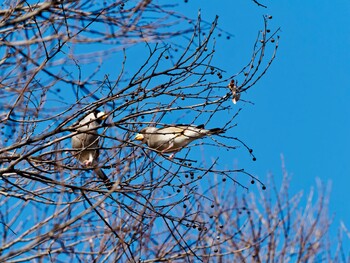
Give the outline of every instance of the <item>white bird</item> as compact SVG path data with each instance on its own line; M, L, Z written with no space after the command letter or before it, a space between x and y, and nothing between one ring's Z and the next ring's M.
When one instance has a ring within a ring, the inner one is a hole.
M161 153L174 153L179 151L185 147L194 140L205 137L205 136L219 134L224 132L224 130L220 128L216 128L208 130L204 129L204 125L195 126L191 125L176 125L162 128L150 127L143 128L136 136L135 139L141 141L145 144L150 148L155 150Z
M91 167L98 177L99 177L103 180L106 186L110 191L112 184L106 175L100 167L98 167L98 161L100 146L100 137L98 133L96 128L101 124L103 120L107 118L107 114L98 110L94 111L86 116L81 120L74 125L78 134L71 137L72 148L77 151L74 152L74 157L80 161L85 167Z

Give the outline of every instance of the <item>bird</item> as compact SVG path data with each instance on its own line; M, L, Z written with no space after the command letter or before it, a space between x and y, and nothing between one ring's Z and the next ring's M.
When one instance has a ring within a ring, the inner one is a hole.
M108 190L112 189L112 184L108 177L98 165L98 160L100 148L100 137L98 133L96 128L101 124L103 120L107 118L107 114L99 110L95 110L73 125L75 127L75 131L78 132L76 135L72 136L71 141L72 147L75 151L74 156L84 167L91 167L95 173L99 178L103 180Z
M135 136L135 140L141 141L145 144L150 148L158 152L162 153L175 153L181 150L193 141L204 137L210 135L216 135L224 132L224 129L218 128L209 129L205 129L203 125L196 126L192 125L175 125L171 126L167 126L162 128L150 127L145 127ZM172 157L175 155L173 154L170 156Z

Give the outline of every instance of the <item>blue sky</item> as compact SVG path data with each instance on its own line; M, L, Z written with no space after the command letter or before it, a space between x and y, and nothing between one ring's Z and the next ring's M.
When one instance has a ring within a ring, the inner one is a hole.
M350 182L349 141L350 127L349 122L350 108L347 101L350 96L349 79L350 57L350 1L289 1L285 0L260 2L267 5L267 9L259 7L249 0L223 0L219 3L213 0L199 1L189 0L188 4L180 1L177 11L195 19L199 8L201 8L202 19L210 22L219 14L219 27L234 35L227 41L225 33L217 40L214 64L232 74L236 73L249 62L253 45L259 30L263 29L263 15L269 14L274 18L268 22L272 32L281 27L279 47L276 59L264 77L246 93L242 94L242 99L252 101L254 105L240 101L236 106L243 108L236 121L239 125L231 131L253 149L258 161L252 162L247 151L237 151L237 155L225 157L225 162L231 167L244 168L260 178L263 182L267 182L268 173L272 173L277 183L282 181L282 167L281 154L284 158L286 168L291 178L290 189L293 194L303 190L306 196L311 188L316 186L316 178L320 178L323 183L332 183L330 206L331 215L335 214L332 232L335 234L341 220L350 229L350 211L348 203L350 196L348 188ZM144 52L144 43L126 51L128 58L126 65L127 74L132 74L144 61L136 51ZM116 78L119 73L123 56L123 52L115 52L111 57L112 64L102 74L110 74L111 79ZM209 128L222 126L221 120L211 121ZM179 121L179 117L169 115L168 121L173 122ZM250 178L241 183L249 183ZM255 186L249 186L253 192ZM88 50L94 49L89 45Z
M272 173L277 183L282 181L282 168L281 155L284 155L285 165L291 177L290 189L293 194L303 190L307 194L311 187L316 187L316 178L320 178L323 183L332 182L330 212L335 215L332 232L335 234L341 220L350 229L350 211L348 203L350 192L348 188L350 181L350 166L348 150L350 143L349 107L346 100L350 97L349 81L350 55L350 2L344 1L306 1L296 0L262 1L268 8L259 7L249 0L225 0L219 1L209 0L201 1L189 0L189 3L179 2L178 10L195 19L200 7L203 20L210 22L219 14L219 27L234 35L228 41L223 33L222 38L217 37L216 52L213 64L219 66L230 74L236 73L249 62L253 45L258 33L263 27L263 15L270 14L274 18L268 22L272 31L281 27L279 47L276 59L264 77L246 93L242 94L242 99L252 101L254 105L240 101L236 106L244 108L236 120L238 126L230 131L253 149L258 161L253 162L246 150L239 150L232 155L226 156L224 162L229 167L244 168L260 178L263 182L267 182L268 173ZM105 74L109 74L111 79L115 79L119 74L123 57L123 52L115 52L110 58L107 70L94 78L101 82ZM126 74L132 74L144 61L140 54L127 49ZM210 121L209 128L221 127L222 123L219 119ZM181 121L181 116L169 115L169 122ZM95 46L91 45L80 51L93 51ZM89 66L85 66L83 74L90 74ZM144 52L144 42L138 47L133 47ZM249 185L249 177L241 182ZM249 188L254 191L255 184Z
M227 71L226 77L238 72L249 62L254 42L258 33L263 27L263 15L272 15L273 19L268 21L272 32L280 27L280 39L277 57L265 76L254 86L242 95L242 100L250 100L253 104L241 101L235 106L244 108L235 120L238 126L230 130L230 136L238 137L253 149L258 161L254 162L245 148L231 152L220 159L220 163L230 168L243 168L267 184L269 172L273 174L278 185L282 180L282 166L281 155L284 159L286 168L291 178L290 187L291 195L303 190L306 196L311 188L316 186L316 177L325 184L332 183L330 206L330 212L334 217L331 234L334 238L341 221L350 229L350 193L349 189L350 181L349 141L350 127L349 122L350 108L347 101L350 96L349 80L350 58L350 1L345 1L265 0L260 1L269 8L260 8L250 0L205 0L199 1L189 0L189 4L179 0L178 11L195 19L200 8L203 20L210 22L219 14L219 27L233 35L228 41L224 32L222 37L217 37L216 51L213 64ZM110 57L103 63L106 67L93 77L99 84L107 74L112 79L116 79L121 70L124 53L119 50L112 53ZM146 57L145 44L141 43L127 50L126 75L135 73ZM193 118L198 113L182 113L180 117L177 112L168 114L162 122L183 122L196 120L200 125L202 120ZM65 107L70 103L75 103L76 98L70 89L70 96L62 96L58 99ZM82 66L82 79L86 78L96 67L97 63ZM215 116L206 127L211 128L223 126L222 119ZM250 187L250 191L255 191L259 185L249 185L250 179L245 176L236 180ZM99 43L76 50L82 53L102 47ZM190 154L203 154L203 147L196 145ZM208 157L220 155L223 151L209 151ZM56 103L56 93L49 95L49 102ZM350 245L349 238L344 238L344 247L348 249ZM68 69L72 68L72 74L78 74L74 62ZM53 108L49 114L60 111L62 108ZM171 61L167 59L163 66L169 66ZM104 97L110 90L103 88ZM88 98L83 102L90 103L93 98ZM235 114L234 110L227 114ZM105 109L110 111L110 105ZM180 152L178 157L184 157ZM63 90L63 86L56 87ZM43 129L47 127L42 123ZM69 53L69 47L65 52Z
M304 191L306 195L312 187L316 187L316 178L320 178L323 183L331 182L332 188L330 206L331 215L335 214L334 221L334 234L341 220L350 229L350 210L348 204L350 197L348 186L350 182L350 166L348 149L350 148L350 127L349 122L350 108L347 101L350 96L349 78L350 58L350 1L289 1L285 0L275 1L260 1L269 8L260 8L250 0L224 0L219 3L213 0L199 1L190 0L179 4L178 11L195 19L200 7L202 19L210 22L219 14L219 28L235 35L228 41L223 33L217 40L214 63L231 74L236 73L249 62L253 45L259 30L263 29L263 15L269 14L274 18L268 22L272 31L281 27L279 47L276 58L266 75L241 98L250 101L255 105L241 102L236 107L244 107L236 121L239 125L232 131L253 149L258 161L252 162L246 151L237 151L237 156L227 157L226 163L248 170L266 183L268 173L272 173L277 183L282 180L282 168L281 154L284 158L286 168L291 178L291 193ZM143 62L137 53L128 52L127 68L131 73L136 61ZM116 74L116 65L109 68L112 76ZM220 127L222 123L213 121L209 124ZM120 61L123 55L115 53L114 57ZM179 121L174 117L173 121Z
M320 178L323 183L331 182L332 186L330 205L330 213L335 215L331 233L335 233L342 220L350 229L350 211L348 201L350 197L350 169L349 154L350 142L349 107L347 101L350 96L349 80L350 56L350 1L291 1L283 0L275 1L261 0L268 8L260 8L250 0L205 0L200 1L190 0L189 3L179 2L179 12L183 12L190 17L195 18L200 7L202 18L210 23L219 14L219 27L233 35L229 41L224 36L217 39L216 53L213 63L231 74L238 72L249 61L257 32L263 28L263 15L270 14L274 18L268 22L272 31L281 27L279 47L276 59L264 77L246 93L242 94L242 99L252 101L254 105L241 101L235 106L244 108L236 119L238 126L230 131L232 136L236 136L250 146L258 160L254 163L246 150L237 150L224 157L223 163L230 167L244 168L264 182L268 181L268 174L272 173L277 183L282 181L282 166L281 155L283 155L286 167L291 177L290 187L291 195L303 190L307 194L312 187L316 187L316 178ZM120 71L123 52L115 52L106 63L109 67L94 78L101 82L105 74L110 74L110 79L115 79ZM126 74L132 74L145 59L131 49L127 50ZM173 122L181 120L183 116L176 116L176 112L167 115L166 121ZM208 128L222 127L221 118L212 119ZM88 45L79 52L95 51L97 45ZM248 184L253 192L259 184L249 185L250 178L244 178L243 184ZM82 74L90 74L94 65L85 67ZM77 98L66 96L62 102L73 102ZM134 49L144 50L144 42ZM350 239L345 239L347 247L350 247ZM199 149L194 146L192 152ZM214 156L220 153L212 151Z
M349 78L350 58L350 1L262 1L268 8L259 8L251 1L244 0L236 1L225 0L219 4L215 1L201 1L201 11L203 19L210 21L217 13L219 17L219 26L235 35L228 41L224 38L218 42L216 60L223 69L232 70L244 65L248 61L252 46L258 31L263 25L262 14L269 14L274 17L270 22L271 30L281 27L279 48L277 56L271 68L262 80L245 94L243 98L252 101L255 105L245 104L238 120L237 135L254 149L258 162L252 163L248 155L237 156L237 162L264 179L270 171L278 181L281 176L281 153L284 157L286 168L292 177L291 191L295 193L304 190L306 194L311 188L316 186L316 178L320 178L324 183L331 182L332 186L330 205L330 212L335 214L334 222L336 226L342 220L349 229L350 216L349 201L350 168L349 155L350 141L349 137L350 131L349 119L350 111L348 100L350 96ZM199 6L197 1L188 1L186 13L192 16Z

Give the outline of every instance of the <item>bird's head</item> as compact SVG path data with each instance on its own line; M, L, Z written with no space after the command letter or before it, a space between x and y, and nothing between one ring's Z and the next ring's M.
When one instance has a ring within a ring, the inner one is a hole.
M154 127L147 127L145 128L144 128L136 135L134 139L140 141L144 142L142 143L147 143L148 135L151 134L155 133L156 129L157 131L158 129Z
M108 116L109 115L104 112L99 110L96 110L93 112L94 116L95 119L98 124L101 124L103 120L105 120Z

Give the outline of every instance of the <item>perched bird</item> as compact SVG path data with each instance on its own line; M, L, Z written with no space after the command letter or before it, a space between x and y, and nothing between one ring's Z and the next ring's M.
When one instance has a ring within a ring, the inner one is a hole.
M208 130L204 128L204 125L195 126L191 125L176 125L162 128L150 127L143 128L136 136L135 139L141 141L149 147L159 152L164 153L175 153L179 151L185 147L194 140L204 137L208 135L212 135L219 134L224 132L224 130L220 128L216 128Z
M112 184L102 169L98 167L98 161L100 145L99 146L100 137L96 129L102 122L107 116L103 111L96 110L86 116L75 124L78 134L71 137L72 148L77 151L74 152L74 157L80 161L85 167L89 167L93 168L94 172L103 180L106 186L110 191Z

